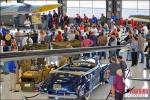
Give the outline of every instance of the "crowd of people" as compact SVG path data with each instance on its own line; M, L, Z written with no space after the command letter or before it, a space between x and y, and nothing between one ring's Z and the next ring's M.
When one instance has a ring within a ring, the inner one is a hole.
M42 43L40 44L48 43L50 47L52 42L59 42L76 40L80 40L81 42L81 47L107 46L114 46L121 45L122 43L127 45L128 47L127 55L126 60L132 61L131 67L132 65L132 67L137 65L138 63L139 55L141 55L140 59L141 63L144 63L144 59L145 57L144 52L147 52L146 59L146 69L150 69L150 63L149 65L150 55L150 29L148 32L148 29L146 25L142 23L136 22L132 19L132 20L117 19L117 18L113 12L111 18L107 18L102 14L99 20L94 14L92 18L88 18L85 13L83 17L83 19L78 13L74 19L74 22L70 22L69 18L66 13L60 16L57 14L55 10L54 10L52 15L50 11L48 15L43 14L41 17L42 21L42 27L39 32L39 30L33 30L32 32L26 33L24 30L22 33L18 27L14 35L12 35L9 29L7 29L3 24L3 26L0 33L0 43L3 48L3 51L10 51L15 50L17 49L22 50L23 46L26 45L31 45L35 43ZM110 73L109 82L111 84L112 88L112 96L116 95L115 96L116 100L122 100L123 96L123 93L125 85L124 81L125 75L125 70L127 67L126 63L123 61L123 57L119 55L119 49L115 50L113 50L109 51L109 56L107 55L106 51L99 52L98 54L100 59L109 57L111 63L109 66ZM24 23L25 27L25 30L31 28L31 23L29 19L30 18L27 18ZM91 53L91 55L88 53L83 54L86 56L94 56L97 54L95 53ZM119 64L118 65L117 61L116 57L118 57ZM148 44L146 47L145 44L146 41ZM121 80L119 84L117 80Z
M0 34L2 44L4 48L4 51L8 51L12 48L18 48L21 50L22 47L27 44L40 43L48 43L49 45L53 42L59 42L76 40L80 40L81 42L81 47L85 47L104 46L115 46L120 45L125 40L125 44L129 44L129 49L127 53L127 60L132 60L132 65L130 66L135 66L139 63L138 62L139 55L141 55L141 63L144 63L144 51L145 47L144 44L146 41L149 43L150 32L145 24L141 23L142 22L137 22L132 19L133 20L125 20L122 18L118 20L114 14L113 12L111 18L107 18L102 14L99 20L94 14L92 18L88 18L85 13L83 17L83 19L78 13L74 19L74 22L70 22L68 17L67 14L62 14L64 15L58 16L58 15L54 9L52 16L51 12L50 10L48 15L43 14L41 17L42 21L42 29L38 30L34 30L30 33L26 33L25 31L21 32L19 28L17 28L17 32L13 36L7 28L3 26L1 30L2 30ZM109 51L109 58L113 56L119 56L119 51L121 50L117 49L119 50L113 50ZM25 21L25 29L30 29L30 24L29 19L28 17ZM107 55L105 51L101 52L99 52L100 60L103 56L105 60ZM95 53L92 53L92 56L95 56ZM147 67L149 70L149 63ZM149 45L147 50L148 52L149 47ZM89 56L89 54L86 55Z

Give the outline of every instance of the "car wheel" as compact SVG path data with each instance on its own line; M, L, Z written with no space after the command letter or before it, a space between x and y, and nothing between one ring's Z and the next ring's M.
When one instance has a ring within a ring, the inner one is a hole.
M90 100L90 94L86 94L86 95L79 98L77 99L80 100Z
M86 98L83 100L90 100L90 93L89 93L87 94L86 94L84 98Z

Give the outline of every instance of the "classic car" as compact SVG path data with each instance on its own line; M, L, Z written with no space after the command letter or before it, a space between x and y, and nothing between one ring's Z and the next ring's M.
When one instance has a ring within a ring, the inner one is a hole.
M101 75L102 68L103 66L98 62L94 59L83 59L85 60L75 61L69 64L67 64L59 68L58 69L51 72L50 73L49 77L41 84L40 91L43 92L48 93L48 96L51 98L57 98L74 99L78 99L76 100L84 99L88 99L91 93L96 87L100 85Z

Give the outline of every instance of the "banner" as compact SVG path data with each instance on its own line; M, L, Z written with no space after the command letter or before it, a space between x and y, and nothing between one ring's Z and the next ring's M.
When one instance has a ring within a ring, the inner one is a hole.
M41 15L39 14L33 14L32 17L32 24L41 24Z

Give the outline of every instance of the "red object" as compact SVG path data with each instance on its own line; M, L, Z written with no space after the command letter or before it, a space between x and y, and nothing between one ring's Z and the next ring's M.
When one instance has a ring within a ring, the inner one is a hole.
M81 24L80 26L80 30L84 30L84 25Z
M135 22L132 18L130 22L130 23L133 28L135 24Z
M93 43L90 39L84 39L82 42L82 47L91 47Z
M113 85L114 89L118 92L120 93L124 93L125 89L125 83L123 81L123 76L116 75L114 78Z
M84 22L88 20L88 17L86 16L84 16L83 20Z
M120 21L120 25L124 26L125 24L125 22L123 18L121 18Z
M58 35L56 36L55 40L60 42L63 41L63 37L60 31L58 31Z

